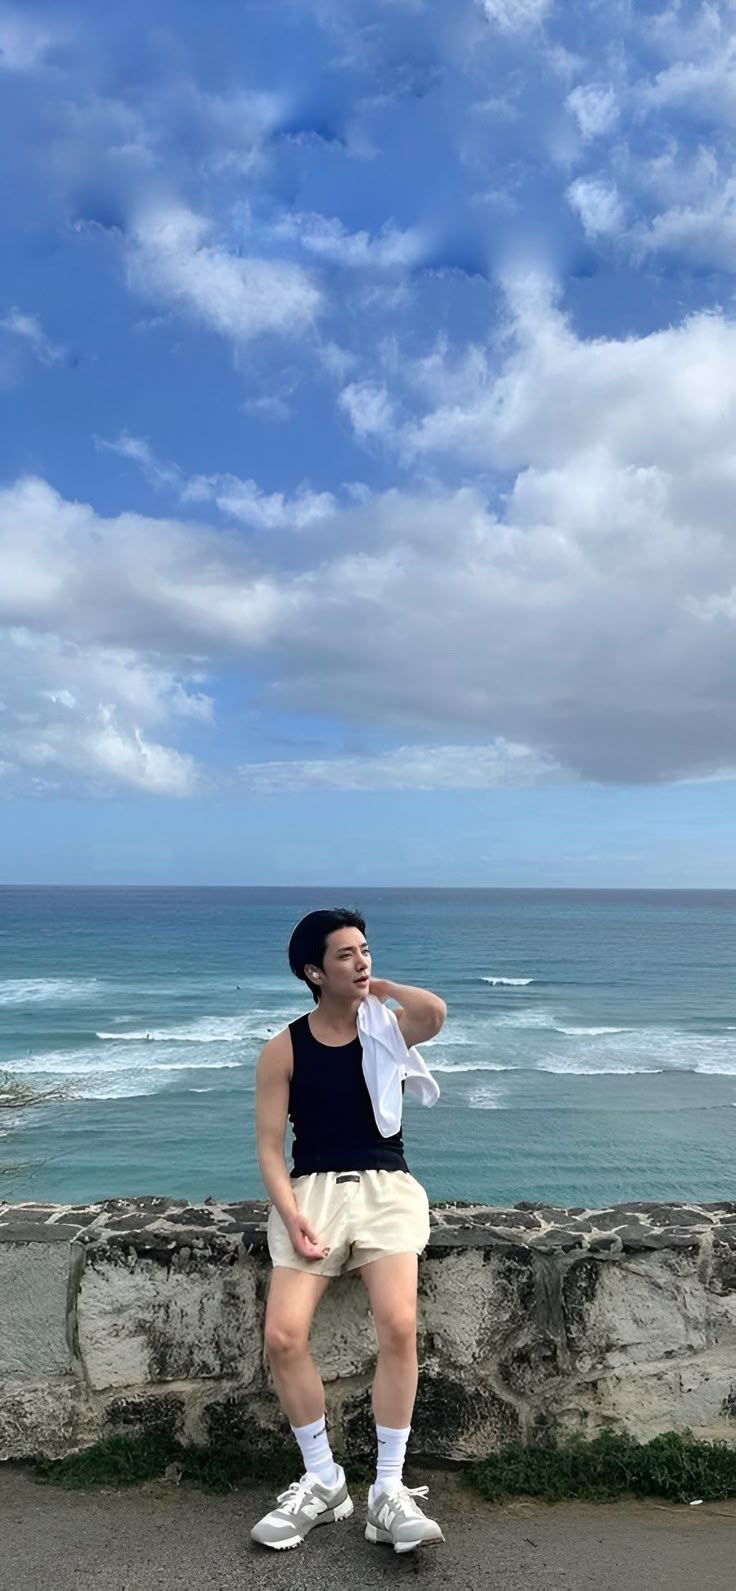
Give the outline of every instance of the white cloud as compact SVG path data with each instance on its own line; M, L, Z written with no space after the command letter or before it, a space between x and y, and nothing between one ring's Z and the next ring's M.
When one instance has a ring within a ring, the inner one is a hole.
M262 170L267 163L265 148L268 138L278 127L290 107L284 94L268 91L238 90L229 94L205 93L194 83L187 83L182 90L183 112L190 126L194 120L202 129L210 149L204 163L213 173L252 178Z
M553 0L477 0L489 21L506 33L526 32L538 27L544 20L552 8Z
M686 46L681 57L651 80L639 83L636 95L641 109L655 112L667 107L691 111L706 118L709 123L717 122L730 127L736 126L736 35L718 32L704 41L698 59L692 59Z
M496 743L473 745L410 745L371 755L242 764L237 772L245 789L259 794L280 793L305 788L356 790L401 790L518 788L545 783L559 783L565 776L560 767L528 747L499 739Z
M406 458L417 457L431 482L443 454L460 470L507 483L492 505L480 486L358 492L285 546L282 539L128 514L106 521L86 505L65 502L42 482L20 482L0 494L0 617L53 649L16 706L16 739L23 734L22 713L41 711L33 691L45 692L42 721L77 710L100 735L96 710L109 707L139 769L136 739L188 753L181 737L188 725L177 688L207 720L196 672L258 675L257 709L324 715L356 732L364 725L405 750L344 759L332 770L303 758L305 780L351 788L393 788L402 777L418 785L568 776L617 781L708 778L732 765L736 733L733 503L735 490L736 324L721 314L699 315L646 337L581 339L561 312L547 282L511 276L506 336L455 363L442 344L420 365L401 369L428 406L423 419L398 437ZM236 759L260 765L247 776L284 789L296 767L277 768L244 743ZM239 481L246 513L281 518L282 503L262 505L257 489ZM128 658L103 678L101 655ZM207 477L203 491L220 492L223 477ZM82 695L84 668L95 682L88 699ZM66 654L94 661L72 670ZM12 742L5 740L0 759L12 762ZM2 675L18 682L17 662Z
M8 8L0 8L0 68L12 72L31 72L43 63L48 50L58 42L59 35L56 29Z
M44 332L38 317L24 313L14 307L0 321L0 329L20 338L30 347L34 355L41 363L49 365L57 362L65 357L65 351L63 347L53 344Z
M124 431L116 440L96 438L95 443L98 449L111 452L131 461L138 465L147 481L157 489L172 488L177 491L182 491L182 474L177 466L158 460L146 439L134 436Z
M426 251L427 239L418 229L401 230L391 223L386 223L375 237L365 230L351 232L337 219L313 213L303 214L296 212L283 217L272 229L274 237L297 240L306 251L324 260L355 270L374 270L394 272L410 269L419 263Z
M447 451L486 467L521 469L571 462L600 445L626 466L659 462L675 468L695 449L712 458L728 446L736 388L736 324L719 314L696 314L677 326L641 337L578 339L550 296L549 286L533 275L508 280L512 334L505 362L468 394L467 401L440 402L420 422L404 430L404 445L421 452ZM441 399L441 375L435 371L434 396ZM452 370L449 379L456 393Z
M622 201L615 187L608 180L594 177L579 177L568 187L567 194L568 201L579 216L586 234L590 238L614 236L622 232L625 218Z
M338 400L339 406L348 416L355 433L360 440L385 435L393 425L393 407L386 388L366 381L348 384L341 392Z
M5 794L24 789L82 790L95 794L109 794L126 789L154 795L192 796L206 782L192 757L151 737L151 730L179 719L211 722L212 700L199 692L190 695L172 671L138 656L130 649L76 644L58 635L36 633L19 625L0 631L0 662L7 685L0 715L0 754L6 766Z
M66 635L74 643L150 648L155 655L192 659L212 647L219 656L234 644L241 653L262 645L282 621L288 605L272 575L255 564L240 536L128 513L106 521L85 504L66 502L43 481L27 477L0 492L0 558L5 574L0 586L0 622Z
M182 206L171 205L148 210L137 221L129 253L129 277L131 285L149 297L170 304L237 345L263 334L300 335L312 325L322 306L319 290L305 271L293 263L267 259L242 257L211 240L212 227L205 219Z
M98 448L115 453L137 464L146 479L154 488L171 490L182 503L212 503L226 516L265 530L303 530L335 514L336 499L328 492L315 493L303 485L292 496L279 492L267 494L251 479L244 480L232 474L201 475L187 478L178 465L158 459L146 439L123 432L117 440L96 440Z
M587 83L576 86L567 97L566 104L577 120L583 138L587 141L603 135L611 130L618 119L619 109L617 98L614 90L609 84Z
M292 496L279 492L269 494L262 491L254 480L243 480L233 475L198 476L189 481L181 494L182 501L213 501L224 515L265 530L306 529L333 515L336 510L336 500L329 492L315 493L303 487Z
M728 179L699 204L676 204L654 215L650 221L640 223L631 230L631 242L638 257L653 253L676 253L679 257L701 264L710 265L729 272L736 268L736 180Z
M242 405L243 411L258 419L279 423L285 422L291 418L293 412L286 400L278 395L265 394L260 396L245 400Z

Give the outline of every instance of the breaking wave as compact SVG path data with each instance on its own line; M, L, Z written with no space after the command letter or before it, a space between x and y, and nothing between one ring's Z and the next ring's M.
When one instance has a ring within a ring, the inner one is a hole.
M35 1003L97 998L101 992L101 987L96 979L76 979L59 978L55 979L0 979L0 1005L11 1006Z
M519 978L492 976L483 976L481 981L493 986L524 987L532 984L535 980L532 978Z

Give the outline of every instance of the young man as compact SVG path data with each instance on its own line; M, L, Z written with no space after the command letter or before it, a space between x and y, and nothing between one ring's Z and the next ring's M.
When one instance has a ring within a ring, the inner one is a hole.
M385 1136L378 1126L364 1072L358 1013L369 995L401 1002L395 1014L406 1049L437 1035L447 1014L444 1002L431 992L372 977L364 920L354 912L338 909L312 912L295 927L288 947L291 970L309 986L317 1008L289 1025L266 1044L257 1063L256 1125L259 1166L271 1203L267 1238L273 1266L264 1327L267 1353L275 1387L303 1456L305 1472L251 1532L254 1541L278 1549L299 1546L313 1526L346 1518L353 1512L343 1469L335 1464L326 1429L324 1387L307 1345L315 1308L334 1275L357 1269L367 1289L379 1343L372 1399L378 1446L377 1474L368 1494L367 1540L392 1544L398 1553L444 1538L438 1523L426 1517L414 1499L428 1488L407 1489L401 1479L418 1379L416 1329L418 1257L429 1239L428 1196L406 1167L401 1130ZM287 1115L294 1129L293 1170L289 1175L283 1154Z

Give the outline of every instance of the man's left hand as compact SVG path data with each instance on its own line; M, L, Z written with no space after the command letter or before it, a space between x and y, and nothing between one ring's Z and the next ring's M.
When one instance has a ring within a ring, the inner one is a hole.
M369 994L375 995L382 1002L386 1000L390 995L392 986L390 980L371 977L369 984Z

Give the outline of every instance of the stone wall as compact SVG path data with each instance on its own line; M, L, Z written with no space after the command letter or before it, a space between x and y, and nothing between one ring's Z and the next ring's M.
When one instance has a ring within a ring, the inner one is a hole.
M514 1439L542 1443L578 1432L590 1437L607 1424L643 1440L672 1427L736 1441L736 1202L706 1205L637 1203L595 1211L522 1203L509 1210L464 1203L433 1205L431 1241L421 1264L419 1335L421 1375L409 1452L431 1461L458 1461L482 1455ZM262 1452L288 1432L263 1364L262 1326L269 1271L263 1203L189 1205L163 1197L105 1200L89 1206L0 1205L0 1459L68 1455L104 1436L127 1431L170 1429L184 1443L213 1443ZM325 1380L333 1433L348 1456L360 1457L374 1448L370 1390L376 1345L365 1289L357 1278L339 1278L324 1296L314 1324L313 1349Z

